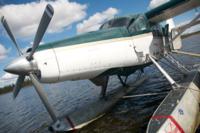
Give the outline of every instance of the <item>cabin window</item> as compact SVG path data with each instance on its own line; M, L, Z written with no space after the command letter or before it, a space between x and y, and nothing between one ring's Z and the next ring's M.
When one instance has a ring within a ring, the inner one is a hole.
M135 32L147 30L149 26L148 27L148 22L146 21L149 21L145 18L146 17L142 15L140 16L132 23L130 25L128 28L129 32L132 34L137 33Z
M130 34L134 34L140 32L140 31L144 31L150 28L149 23L145 15L144 14L140 14L140 15L129 16L127 17L115 18L111 20L104 23L100 28L101 29L107 29L117 27L123 27L127 28L127 29Z
M117 27L128 27L132 19L127 17L122 17L124 18L116 18L109 21L103 24L100 28L101 29L107 29Z

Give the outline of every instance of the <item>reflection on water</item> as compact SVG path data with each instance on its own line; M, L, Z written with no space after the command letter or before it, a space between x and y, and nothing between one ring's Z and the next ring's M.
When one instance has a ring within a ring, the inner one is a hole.
M0 133L24 133L31 132L48 133L47 125L51 123L51 120L47 113L34 89L31 87L26 88L28 89L23 89L15 100L12 99L12 93L5 94L0 96ZM150 96L133 98L120 101L108 114L79 131L79 132L84 133L89 133L93 132L98 133L119 133L123 132L130 133L140 133L144 132L149 119L151 115L156 108L165 96L166 95L158 95L156 96ZM68 112L81 107L92 102L92 100L98 98L100 91L100 89L87 80L71 82L73 81L68 81L56 84L48 84L44 85L45 91L48 95L49 101L54 107L58 116L65 114ZM137 94L153 92L157 92L166 91L170 89L168 82L163 78L154 67L147 67L145 70L145 74L149 75L150 79L141 86L132 92L132 94ZM200 54L200 49L198 36L193 36L188 39L184 40L184 51L192 51ZM184 62L191 69L196 69L199 65L200 59L186 56L177 56L181 62ZM115 88L120 85L118 80L114 75L109 82L109 91ZM169 68L165 67L170 74L178 81L184 77L178 73L173 71ZM135 75L133 75L129 78L129 82L134 80Z

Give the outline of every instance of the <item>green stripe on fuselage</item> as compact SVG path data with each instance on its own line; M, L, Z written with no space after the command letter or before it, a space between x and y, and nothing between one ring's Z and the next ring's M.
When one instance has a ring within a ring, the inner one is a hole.
M127 37L134 36L136 35L150 32L150 30L146 30L140 31L130 34L127 29L126 27L117 27L119 28L114 28L106 29L90 32L75 36L75 37L70 38L59 41L54 42L45 44L44 45L40 45L37 49L37 51L45 50L50 48L54 48L68 46L79 44L81 44L91 42L106 40L117 38Z

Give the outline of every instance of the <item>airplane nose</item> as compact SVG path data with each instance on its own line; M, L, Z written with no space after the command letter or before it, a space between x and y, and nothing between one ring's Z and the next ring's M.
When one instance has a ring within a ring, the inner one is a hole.
M16 70L15 65L11 64L8 65L8 67L7 65L5 69L4 67L4 71L9 72L7 73L12 73L16 71L15 68Z
M25 75L32 71L37 70L37 66L35 62L34 61L30 61L30 62L24 57L20 57L18 58L13 61L7 66L4 68L4 72L5 71L9 73L21 75Z

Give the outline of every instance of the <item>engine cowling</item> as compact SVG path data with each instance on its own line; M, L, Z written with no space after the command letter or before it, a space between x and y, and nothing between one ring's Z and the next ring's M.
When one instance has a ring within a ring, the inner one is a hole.
M45 50L39 51L34 54L34 59L36 60L38 67L38 68L40 71L40 81L44 83L47 83L58 82L59 78L59 68L57 62L56 56L53 50L54 49L49 49Z

